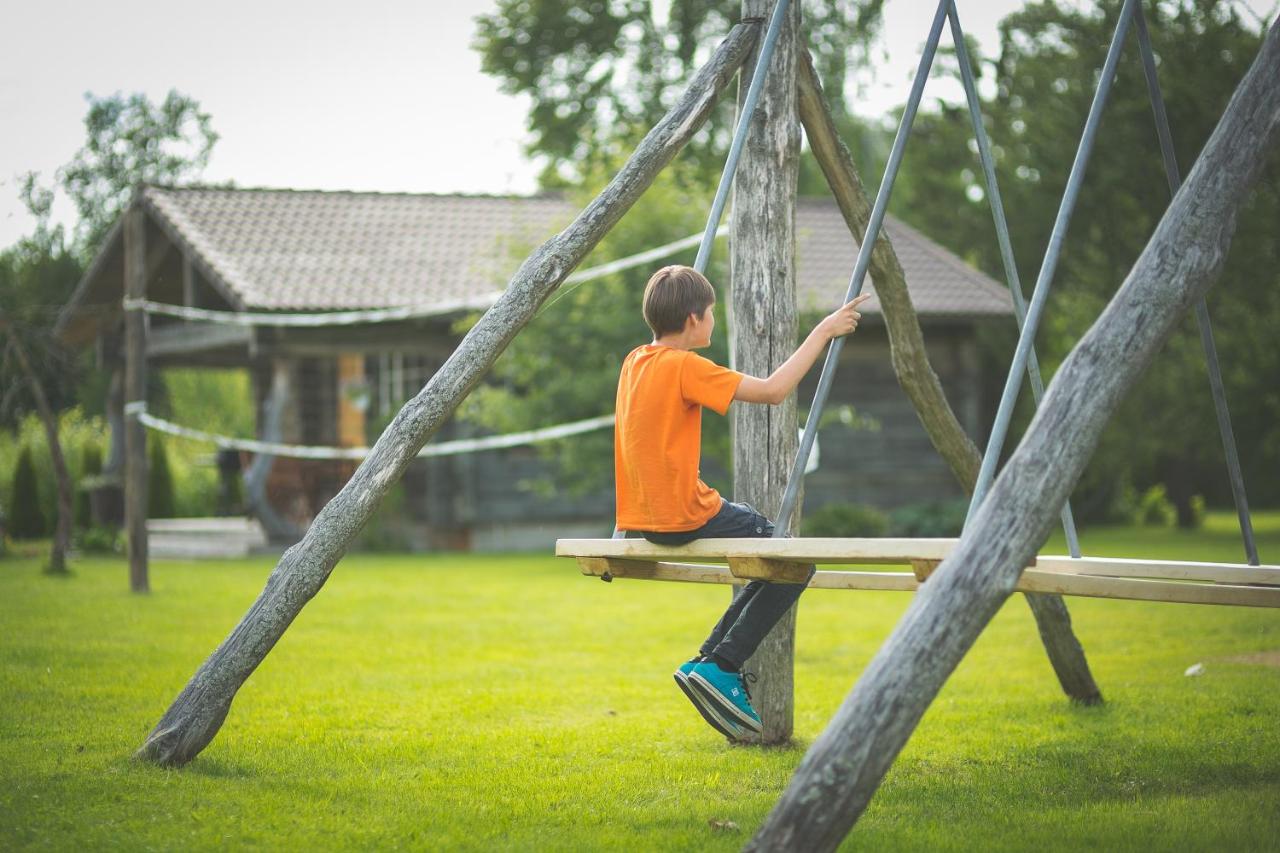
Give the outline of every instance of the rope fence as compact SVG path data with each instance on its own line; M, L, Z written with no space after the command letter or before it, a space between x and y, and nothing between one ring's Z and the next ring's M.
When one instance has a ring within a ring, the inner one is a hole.
M368 456L372 449L368 447L306 446L231 437L188 427L151 415L135 403L125 411L152 430L183 438L211 443L221 448L293 458L328 460L361 460ZM418 453L418 458L449 456L472 452L536 444L612 427L616 418L613 413L588 419L527 431L469 439L460 439L425 445Z

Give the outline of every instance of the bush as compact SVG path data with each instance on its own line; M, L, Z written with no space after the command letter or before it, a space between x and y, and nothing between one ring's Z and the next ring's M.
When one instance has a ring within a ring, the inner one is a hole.
M173 478L168 461L168 457L163 443L157 435L151 435L149 443L148 498L148 518L176 518Z
M43 537L49 532L46 523L46 519L40 504L35 466L32 457L31 448L24 445L19 452L13 475L11 491L9 526L8 534L17 539L31 539Z
M848 503L833 503L820 508L804 519L801 528L801 535L807 537L836 537L841 538L880 537L885 535L889 525L889 519L882 511L868 505Z
M102 456L100 447L97 443L89 441L81 447L79 479L82 483L87 478L101 474L102 468ZM74 522L77 529L87 529L92 523L89 491L82 488L77 488L74 498Z
M1158 484L1145 491L1139 499L1133 518L1135 524L1143 526L1169 527L1174 525L1177 515L1175 508L1168 498L1164 484Z
M968 498L955 499L908 505L893 511L890 517L890 528L894 536L910 538L937 538L958 536L962 530L968 509Z
M123 553L123 541L120 529L110 526L88 526L77 531L74 541L77 548L84 553Z

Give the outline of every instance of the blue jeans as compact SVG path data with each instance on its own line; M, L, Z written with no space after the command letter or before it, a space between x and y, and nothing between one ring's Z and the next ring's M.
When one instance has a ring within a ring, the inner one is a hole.
M751 656L770 631L794 604L808 583L777 583L755 580L745 585L735 597L700 649L702 655L714 654L740 668ZM641 531L640 535L652 543L663 545L682 545L699 538L770 538L774 532L774 524L749 505L725 500L717 514L703 526L692 531L673 533Z

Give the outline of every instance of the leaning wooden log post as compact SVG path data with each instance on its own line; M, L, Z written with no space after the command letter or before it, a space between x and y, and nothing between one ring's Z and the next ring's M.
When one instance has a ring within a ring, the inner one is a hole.
M922 331L907 288L904 273L888 235L882 230L872 253L870 271L885 319L894 370L933 444L967 493L973 493L980 465L980 453L959 422L928 359ZM797 78L798 110L811 149L856 240L863 240L872 208L854 165L851 154L841 140L825 99L811 55L806 50L800 57ZM1102 701L1102 694L1092 675L1084 651L1073 630L1069 611L1061 596L1028 592L1025 597L1037 623L1038 631L1062 689L1072 701L1093 705Z
M795 211L800 141L795 102L800 2L792 2L787 11L744 145L734 183L729 314L733 368L753 376L768 376L790 356L796 345L795 240ZM731 408L734 497L775 518L798 447L796 396L793 392L780 407L737 404ZM788 741L792 735L794 711L793 672L796 612L794 607L776 624L746 666L759 677L751 698L763 721L762 743L776 744ZM769 17L777 0L743 0L742 17ZM740 105L751 83L753 62L746 63L738 85ZM793 530L799 527L798 514L792 520Z
M9 336L9 350L14 353L20 370L26 378L45 432L54 472L57 492L57 515L49 562L45 569L46 574L59 575L67 574L66 556L70 548L73 507L73 497L70 477L58 434L58 419L49 403L42 384L32 366L18 333L4 315L0 312L0 331L7 331Z
M952 671L1014 589L1022 570L1053 528L1061 506L1092 455L1105 424L1179 322L1209 288L1224 265L1238 215L1280 131L1280 22L1278 18L1192 171L1118 293L1061 366L1024 437L954 550L916 595L903 618L807 755L782 797L747 850L834 850L866 807L881 780Z
M136 593L149 592L147 527L148 495L148 472L146 428L138 416L145 410L147 379L146 350L146 314L139 308L125 309L125 477L124 487L125 519L131 590ZM126 300L138 301L146 299L146 225L145 214L140 204L134 203L126 210L124 225L124 287Z
M301 542L288 549L266 582L266 587L233 631L195 673L136 754L138 758L166 765L182 765L194 758L215 736L237 692L305 605L320 590L345 550L422 446L481 379L516 334L532 319L539 307L641 195L655 177L701 127L755 43L759 28L752 23L735 26L677 103L645 138L610 184L563 231L543 244L522 264L497 302L488 310L422 390L401 409L346 485L319 513Z

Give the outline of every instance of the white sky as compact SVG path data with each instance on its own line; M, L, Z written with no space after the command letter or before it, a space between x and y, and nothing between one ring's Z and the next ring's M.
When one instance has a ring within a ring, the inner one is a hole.
M328 0L227 0L215 4L152 0L117 0L111 3L0 1L0 248L11 244L34 225L17 199L17 175L36 169L47 183L83 143L84 93L144 92L157 103L172 87L199 100L220 136L204 179L247 186L425 192L524 193L534 190L537 168L521 155L526 105L521 99L499 93L496 80L481 73L477 54L470 49L474 16L493 8L494 0L369 0L360 4ZM904 100L936 0L888 0L881 46L887 56L858 112L877 116ZM987 52L995 48L997 20L1023 5L1023 0L973 0L960 3L964 27ZM1243 0L1261 16L1274 7L1274 0ZM937 80L925 94L959 96ZM70 206L60 198L56 216L69 224Z

